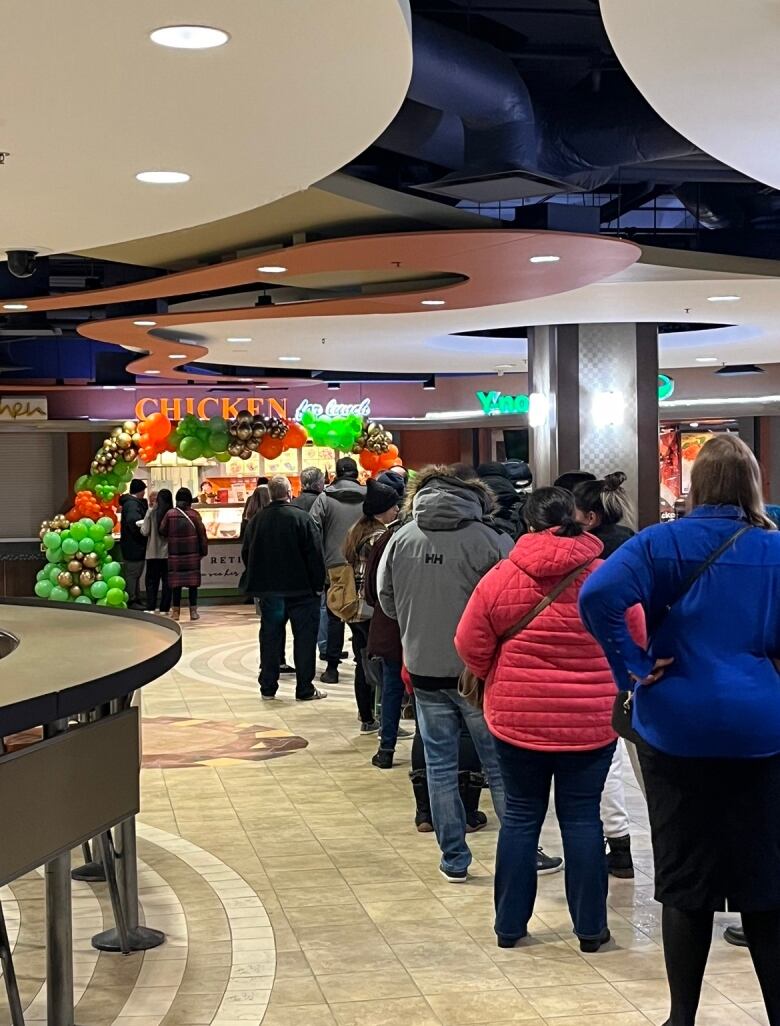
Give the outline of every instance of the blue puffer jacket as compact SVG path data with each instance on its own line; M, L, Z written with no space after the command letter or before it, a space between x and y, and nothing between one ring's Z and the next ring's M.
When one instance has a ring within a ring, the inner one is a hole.
M780 753L780 675L772 660L780 657L780 533L754 528L741 537L694 584L665 617L665 605L674 603L689 576L731 535L745 525L740 508L729 506L701 506L681 520L647 529L626 543L584 583L579 604L584 623L606 651L619 688L630 688L629 672L643 678L650 672L656 658L675 659L657 685L636 687L633 725L643 739L662 752L685 757L760 757ZM625 625L625 611L638 602L645 607L649 633L658 624L648 653L635 644Z

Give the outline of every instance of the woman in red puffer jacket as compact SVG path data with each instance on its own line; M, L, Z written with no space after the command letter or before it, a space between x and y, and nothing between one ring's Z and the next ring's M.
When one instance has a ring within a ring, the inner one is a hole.
M495 877L496 929L499 947L511 947L526 934L536 895L536 853L554 779L556 812L562 833L566 866L566 890L572 922L582 950L594 952L611 937L607 926L607 869L599 802L616 744L610 718L617 689L602 649L587 632L578 613L578 594L583 583L601 564L602 543L576 522L573 496L562 488L541 488L528 499L523 513L530 531L517 542L511 554L481 578L464 612L455 636L456 648L467 667L486 681L484 716L496 742L507 798L507 811L500 828ZM519 621L568 578L570 583L520 633L501 641ZM644 643L644 619L640 608L629 612L629 626L639 643Z

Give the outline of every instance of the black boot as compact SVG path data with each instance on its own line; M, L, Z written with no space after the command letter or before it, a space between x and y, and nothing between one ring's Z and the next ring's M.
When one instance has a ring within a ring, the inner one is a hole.
M724 938L726 942L735 946L747 947L748 943L744 931L742 927L732 926L728 926L724 932Z
M410 770L410 779L412 783L416 804L415 822L418 832L428 833L433 831L433 827L428 788L426 769Z
M622 879L633 879L635 874L631 851L631 843L630 834L622 837L607 839L608 849L607 855L608 871L610 875Z
M485 778L481 773L466 771L459 771L458 778L460 795L466 814L466 833L474 832L483 828L487 823L487 816L479 810L479 803L482 789L485 784Z

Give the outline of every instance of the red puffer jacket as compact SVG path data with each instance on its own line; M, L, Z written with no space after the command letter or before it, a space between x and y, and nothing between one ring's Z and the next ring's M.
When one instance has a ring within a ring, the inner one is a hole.
M493 735L517 747L550 751L592 750L606 745L616 738L610 724L616 688L606 657L597 642L587 632L578 613L578 592L589 574L595 572L602 562L598 559L521 633L499 647L499 638L576 567L599 555L603 544L591 534L563 538L553 530L522 536L508 558L491 569L479 582L460 620L455 640L457 650L468 667L486 680L484 716ZM638 644L645 644L644 616L640 606L628 613L628 625Z

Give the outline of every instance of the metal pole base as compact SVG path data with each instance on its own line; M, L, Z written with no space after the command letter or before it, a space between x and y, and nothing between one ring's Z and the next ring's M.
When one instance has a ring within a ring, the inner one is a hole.
M73 880L91 883L106 882L106 877L104 868L101 862L89 862L72 870L71 877Z
M129 951L134 952L148 950L161 945L165 940L165 934L161 931L142 926L138 926L128 930L127 937ZM119 935L116 927L97 934L91 939L92 946L97 950L109 952L118 952L122 950Z

